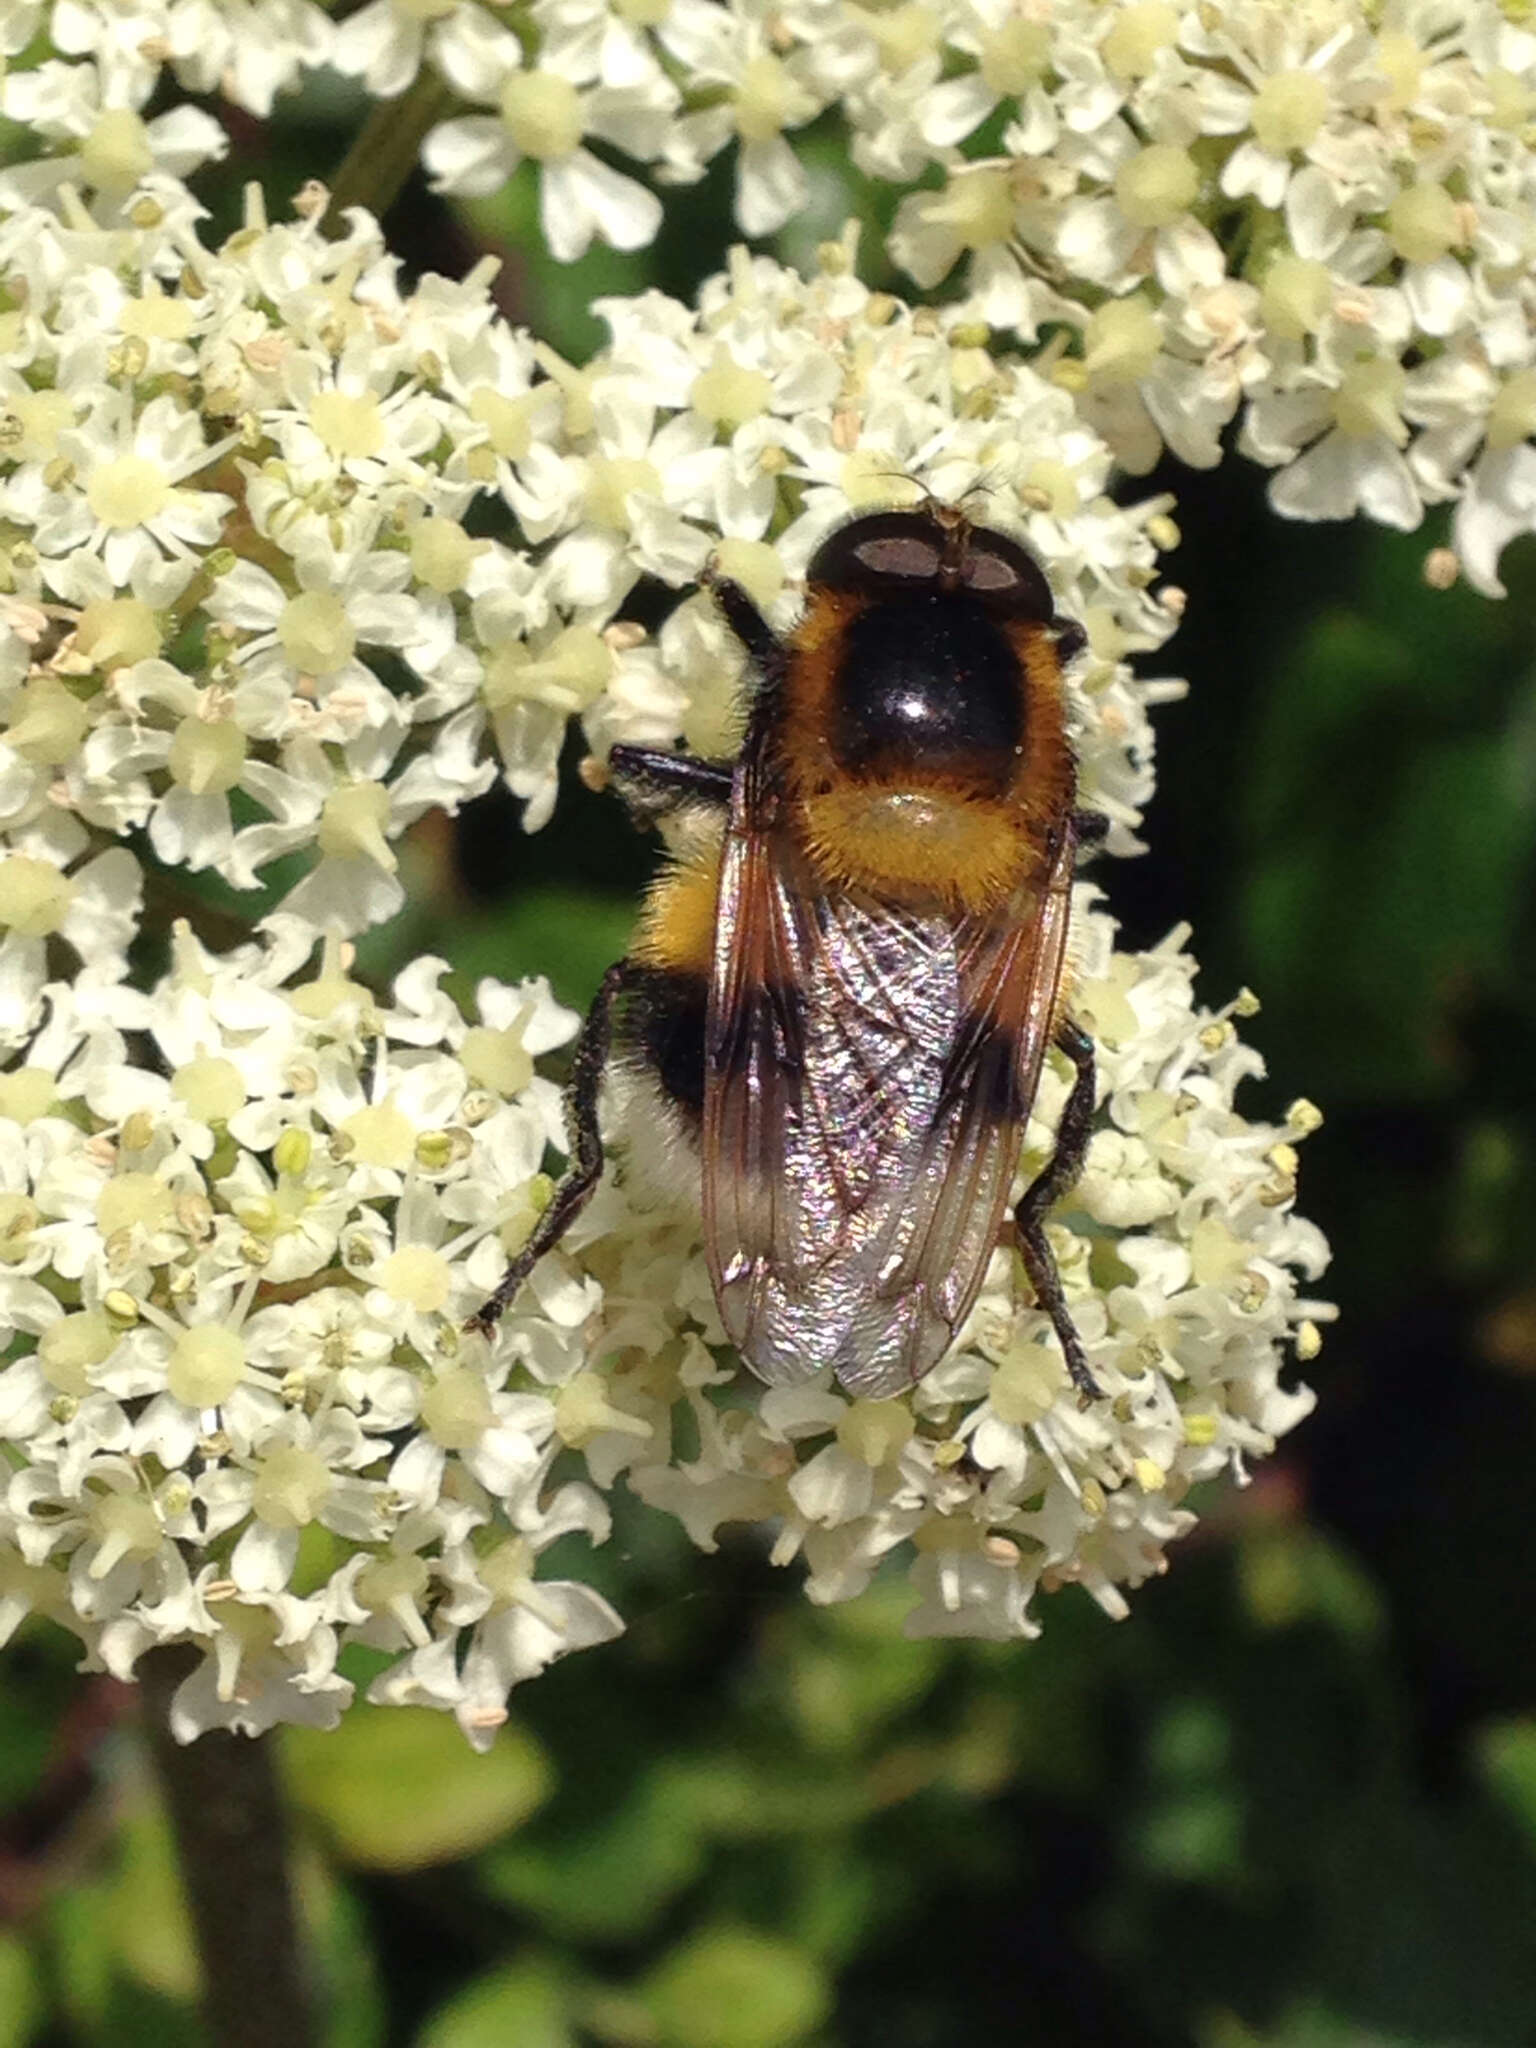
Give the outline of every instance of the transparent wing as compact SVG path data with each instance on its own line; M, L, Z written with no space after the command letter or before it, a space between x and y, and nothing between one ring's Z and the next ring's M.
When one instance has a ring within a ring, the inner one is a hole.
M806 1228L797 1208L788 1168L801 1122L804 1067L802 975L809 948L804 905L786 879L786 849L754 820L749 768L740 770L723 852L707 1025L703 1127L703 1202L706 1250L721 1317L732 1340L764 1378L781 1382L808 1375L818 1363L780 1360L762 1341L768 1297L779 1276L792 1270Z
M1073 851L1067 842L1038 890L1008 918L965 921L956 929L959 1025L946 1064L940 1100L903 1199L894 1203L885 1223L875 1284L850 1325L838 1363L839 1378L850 1391L877 1396L897 1392L938 1362L971 1310L1002 1227L1021 1142L1054 1024L1070 911Z
M745 1359L770 1384L794 1383L830 1363L850 1390L880 1395L910 1383L940 1357L973 1301L998 1230L1051 1024L1069 906L1070 846L1036 894L991 921L908 915L817 890L791 837L777 821L757 747L739 769L724 854L707 1038L703 1150L706 1247L723 1322Z

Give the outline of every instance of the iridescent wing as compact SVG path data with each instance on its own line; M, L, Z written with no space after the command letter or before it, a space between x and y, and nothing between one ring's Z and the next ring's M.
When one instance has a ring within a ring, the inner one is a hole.
M1028 1116L1053 1028L1068 927L1073 864L1070 838L1065 839L1040 886L1006 916L964 920L955 929L958 1026L944 1066L940 1099L903 1198L893 1199L880 1241L875 1284L850 1323L838 1361L838 1377L848 1390L877 1397L899 1391L939 1361L974 1304L1000 1233Z
M1040 885L989 919L911 914L820 890L776 810L759 738L739 767L724 850L706 1045L703 1147L706 1250L726 1332L766 1382L792 1384L830 1363L847 1389L876 1396L900 1390L938 1361L973 1303L999 1230L1052 1023L1066 935L1072 860L1066 833Z

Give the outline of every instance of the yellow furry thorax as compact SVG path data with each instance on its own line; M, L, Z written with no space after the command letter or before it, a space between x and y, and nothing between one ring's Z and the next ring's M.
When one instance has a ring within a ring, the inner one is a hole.
M1038 860L1017 806L929 785L912 788L865 782L851 782L801 798L801 838L815 870L827 889L853 889L907 908L980 913L1003 904L1032 873Z

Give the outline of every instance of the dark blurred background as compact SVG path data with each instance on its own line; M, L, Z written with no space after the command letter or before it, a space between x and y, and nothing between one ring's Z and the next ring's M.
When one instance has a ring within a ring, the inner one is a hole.
M1536 546L1512 549L1503 603L1426 586L1421 565L1444 534L1285 526L1266 510L1263 475L1234 457L1214 474L1169 470L1133 486L1175 491L1183 543L1166 568L1190 595L1183 627L1155 666L1190 678L1189 700L1158 713L1160 779L1143 858L1100 869L1131 945L1189 919L1209 1003L1251 986L1264 1007L1244 1028L1271 1068L1242 1106L1261 1117L1305 1093L1328 1119L1304 1150L1301 1205L1330 1235L1339 1321L1309 1372L1320 1406L1246 1491L1213 1496L1198 1531L1116 1626L1074 1590L1044 1602L1037 1644L904 1643L899 1584L821 1612L743 1536L710 1558L620 1496L612 1544L572 1559L627 1615L627 1637L564 1663L514 1697L514 1721L488 1760L472 1757L449 1722L423 1714L358 1712L338 1735L287 1740L308 1910L326 1977L334 2048L955 2048L979 2039L1053 2048L1507 2048L1536 2043L1536 1664L1529 1501L1536 1459ZM195 2041L190 1948L125 1693L73 1674L67 1643L34 1628L0 1663L0 2045ZM568 780L554 823L529 839L502 795L413 838L410 913L364 956L375 975L429 945L467 976L545 971L578 1004L627 939L637 844L618 807ZM487 247L508 251L501 304L578 359L600 339L590 297L653 283L687 294L729 241L729 169L676 201L657 250L560 269L535 255L531 189L456 209L409 185L386 223L407 264L458 272ZM341 157L358 108L323 85L269 128L234 115L240 159L207 186L218 221L233 224L239 178L260 174L274 202ZM854 206L879 217L829 135L815 137L817 198L780 250L803 255Z

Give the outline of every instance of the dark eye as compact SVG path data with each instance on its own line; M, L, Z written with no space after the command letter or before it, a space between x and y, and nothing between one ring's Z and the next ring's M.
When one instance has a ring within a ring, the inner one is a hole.
M907 534L873 537L859 544L853 552L858 566L871 574L888 577L926 581L935 579L939 572L941 558L937 549L922 535Z
M968 561L965 581L968 586L982 593L997 594L1013 591L1021 583L1015 567L990 551L972 551Z
M885 511L861 515L827 537L812 557L807 574L809 584L853 590L936 582L945 537L926 516L904 511Z
M965 586L979 596L998 603L1012 616L1050 620L1053 610L1053 599L1047 579L1033 558L1021 547L999 535L993 541L976 534L966 557Z

